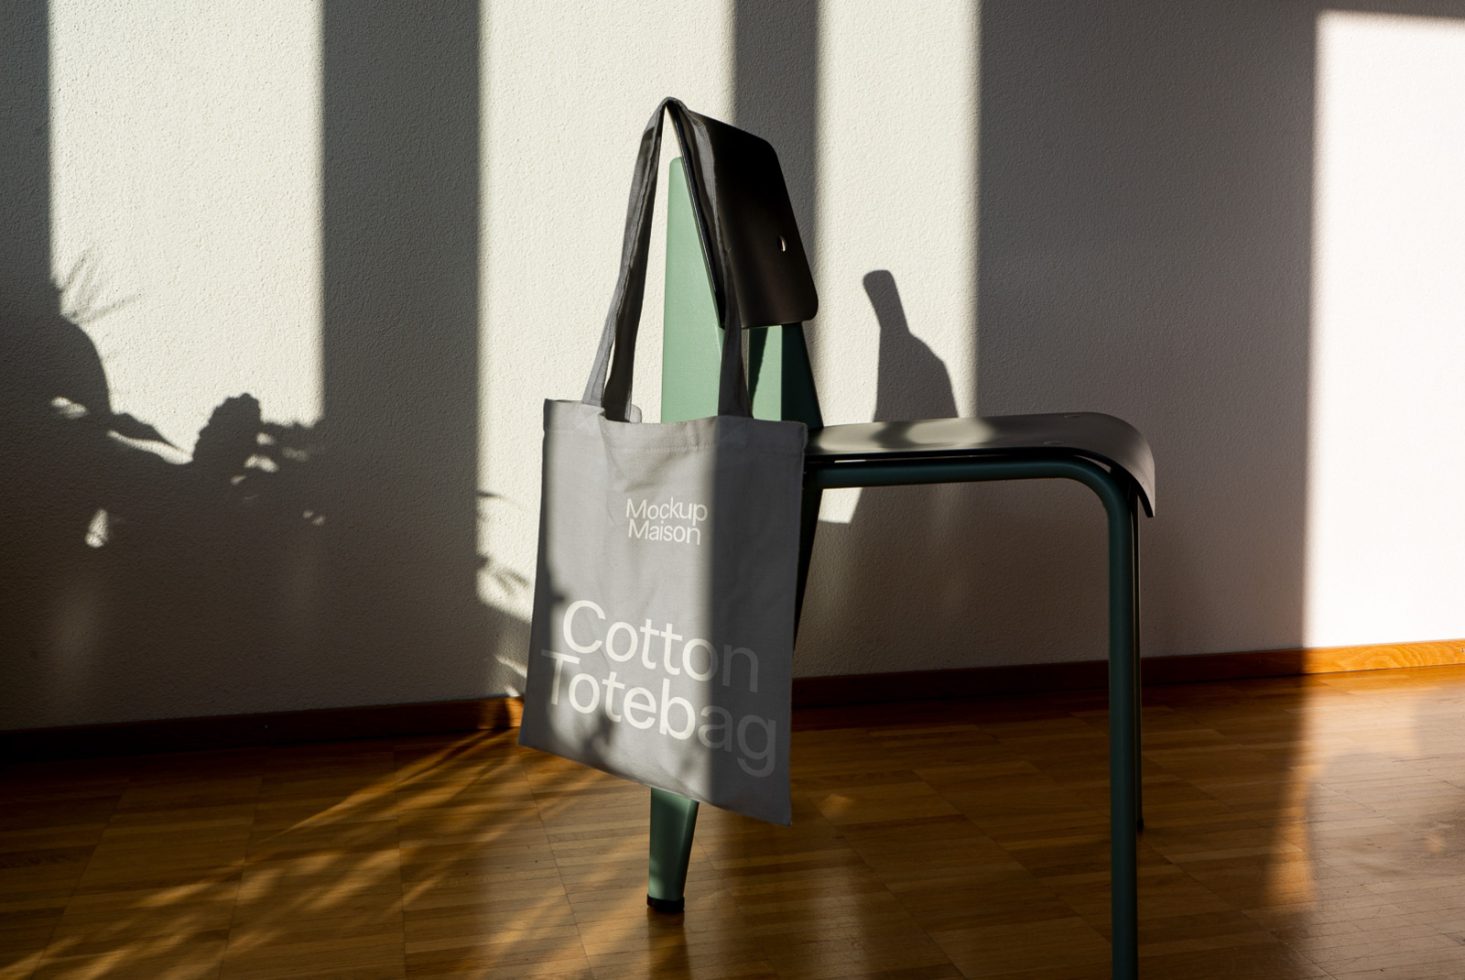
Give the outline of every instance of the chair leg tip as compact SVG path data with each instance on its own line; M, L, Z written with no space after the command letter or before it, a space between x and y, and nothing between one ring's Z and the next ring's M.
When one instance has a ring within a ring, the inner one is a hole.
M673 900L656 898L648 894L646 901L648 907L657 912L667 914L679 914L685 911L685 899L681 898Z

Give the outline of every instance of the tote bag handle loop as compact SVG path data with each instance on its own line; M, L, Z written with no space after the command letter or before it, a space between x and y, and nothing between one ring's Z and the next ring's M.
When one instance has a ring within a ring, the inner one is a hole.
M626 222L618 280L582 402L603 408L610 419L625 420L629 409L634 367L634 354L643 302L664 114L669 114L693 187L709 185L716 176L707 172L709 155L698 144L706 143L698 119L680 101L669 97L660 104L643 132L635 167ZM741 329L727 327L738 322L734 291L727 288L730 261L720 233L720 215L701 203L711 197L693 191L692 203L711 273L715 295L720 299L720 319L724 328L720 370L718 415L751 415L743 370Z

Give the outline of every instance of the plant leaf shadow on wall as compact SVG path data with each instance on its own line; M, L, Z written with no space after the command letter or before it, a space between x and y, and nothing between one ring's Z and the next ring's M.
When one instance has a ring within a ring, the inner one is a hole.
M175 688L196 699L179 705L186 714L205 714L213 701L229 712L251 702L266 708L293 707L289 693L319 667L340 624L329 590L331 537L349 536L358 554L373 555L375 528L338 527L334 521L352 488L331 479L328 421L310 425L276 423L249 393L224 398L214 409L189 452L171 443L145 421L114 410L103 362L85 329L56 309L38 316L11 309L0 315L0 456L9 461L0 480L7 513L0 530L0 643L6 651L12 694L31 694L24 702L8 699L0 718L8 728L55 722L58 717L101 721L120 693L134 691L150 717L168 711L156 694ZM431 658L452 654L454 683L481 687L494 616L476 597L460 595L438 612L451 616L453 644L433 644ZM495 578L502 593L525 589L525 581L479 557L478 570ZM212 689L210 674L225 690Z
M514 686L527 630L511 612L527 583L480 555L481 526L496 501L480 484L479 409L480 4L471 1L431 7L328 3L322 21L321 415L305 426L275 422L269 400L224 391L194 446L165 446L148 422L117 415L102 358L84 329L88 316L64 317L51 270L49 26L45 4L23 5L0 41L8 81L0 134L20 149L0 166L8 232L0 257L0 449L4 452L0 640L7 683L0 699L0 729L480 697ZM157 385L187 377L187 363L149 364ZM67 303L102 291L74 276Z

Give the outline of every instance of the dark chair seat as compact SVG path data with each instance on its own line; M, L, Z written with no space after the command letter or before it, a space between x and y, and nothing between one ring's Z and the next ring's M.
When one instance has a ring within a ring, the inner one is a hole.
M938 457L963 458L981 456L1020 458L1039 456L1050 459L1066 453L1095 461L1127 474L1137 485L1147 513L1154 516L1155 473L1152 452L1143 435L1125 421L1107 414L1086 412L896 421L830 425L810 433L806 456L809 467L837 466L842 462L873 462Z

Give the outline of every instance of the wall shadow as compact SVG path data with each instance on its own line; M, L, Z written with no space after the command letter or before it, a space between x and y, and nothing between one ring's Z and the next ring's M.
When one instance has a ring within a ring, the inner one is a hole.
M1102 410L1133 421L1151 439L1162 476L1162 517L1145 528L1146 579L1146 645L1152 652L1207 652L1205 636L1234 635L1237 649L1298 645L1302 642L1311 248L1315 10L1309 5L1240 4L1201 8L1134 0L1092 8L999 2L983 5L981 67L978 400L982 415L1065 410ZM1086 510L1072 512L1056 535L1103 547ZM1072 581L1075 590L1102 586L1103 565ZM1197 554L1189 544L1198 533L1222 545ZM1003 509L1027 515L1031 505L1010 499Z
M362 662L379 664L412 689L460 689L466 674L483 684L489 636L476 592L479 386L480 12L478 0L426 6L330 0L324 7L322 424L332 447L326 467L339 492L339 518L326 525L325 609L329 631L320 644L344 671Z
M50 297L44 293L51 277L50 220L51 169L49 83L49 4L43 0L22 0L0 7L0 93L0 140L5 149L0 155L0 216L4 234L0 236L0 302L8 316L25 308L34 315L45 315Z
M863 489L848 523L821 521L816 537L810 588L806 596L807 629L800 632L801 644L815 645L819 653L848 665L838 672L857 673L867 668L856 658L874 656L882 671L901 670L896 653L910 646L913 632L944 651L949 666L963 666L974 645L974 619L980 624L991 619L986 609L1004 603L1004 589L980 591L978 561L963 558L980 554L989 519L970 485L872 487ZM894 276L887 270L875 270L863 276L863 285L879 325L879 350L874 420L896 421L954 417L958 414L950 371L932 349L911 329ZM1008 576L1039 574L1039 569L1008 567ZM842 658L837 646L832 657L824 652L828 644L845 644ZM857 637L854 651L847 645Z
M735 50L734 55L734 114L730 122L769 141L777 151L803 243L813 266L818 246L817 194L818 150L819 0L741 0L733 5Z
M499 644L523 643L524 626L479 601L478 332L480 129L479 3L431 6L327 3L323 24L323 419L309 426L272 423L271 408L247 394L223 397L194 444L157 454L163 440L145 421L114 413L103 361L84 329L89 313L51 282L46 5L37 3L5 7L3 135L6 144L0 188L8 220L0 267L0 445L6 460L0 568L0 640L6 681L0 727L11 728L485 696L511 682L494 660Z

